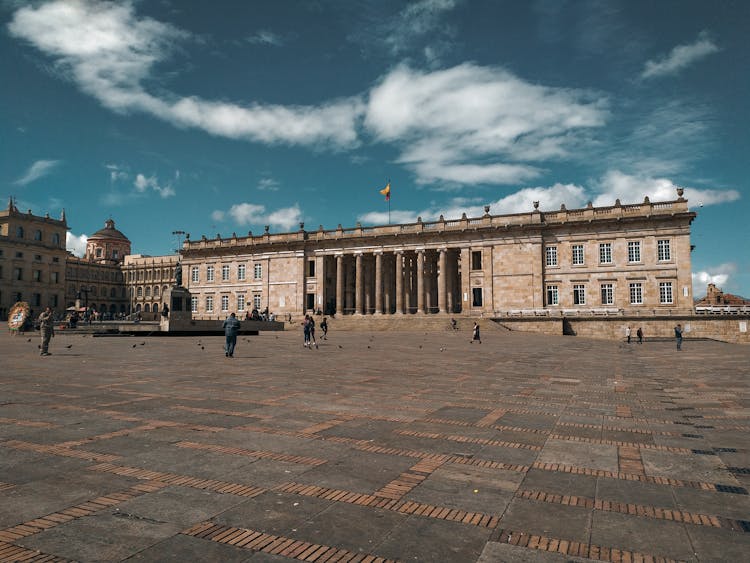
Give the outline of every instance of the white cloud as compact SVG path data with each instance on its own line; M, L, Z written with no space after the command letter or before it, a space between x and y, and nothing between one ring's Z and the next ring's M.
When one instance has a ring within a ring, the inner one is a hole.
M74 235L70 232L66 232L66 249L71 252L78 257L83 257L85 253L88 236L84 234L78 236Z
M407 51L417 39L428 36L433 40L432 46L425 48L425 54L428 60L435 57L435 50L438 45L434 40L441 16L446 12L453 10L457 4L456 0L421 0L407 5L393 20L384 25L383 41L394 55Z
M158 178L154 176L147 177L141 173L137 174L133 185L138 193L144 193L149 189L151 189L160 195L161 198L165 198L173 196L176 194L175 189L169 183L165 185L159 185Z
M684 197L689 200L692 205L710 205L731 202L740 199L740 193L736 190L703 189L681 186L666 178L657 178L624 174L618 170L611 170L606 173L596 186L597 195L593 199L594 205L599 206L613 205L615 199L620 199L621 203L637 203L642 201L647 195L651 201L671 201L677 198L676 191L678 187L684 187Z
M605 99L580 90L543 87L526 82L503 69L466 63L452 68L426 73L401 65L387 75L371 90L364 124L378 140L395 143L404 147L398 162L406 163L416 174L418 182L449 181L469 184L478 183L510 184L528 181L540 175L539 161L566 157L586 136L581 132L603 125L608 115Z
M56 0L40 6L24 6L15 12L8 28L12 35L24 39L55 59L59 68L86 93L93 96L106 107L121 113L136 111L143 112L183 127L195 127L217 136L263 142L342 147L356 145L357 135L355 124L362 111L361 102L356 98L337 100L318 106L288 106L219 102L161 92L160 97L147 91L144 84L154 78L150 75L154 66L166 59L172 45L189 38L189 34L172 26L150 18L136 16L132 2L94 2L90 0Z
M16 185L24 186L38 179L51 173L54 168L60 164L60 160L36 160L21 177L12 183Z
M253 44L258 44L280 46L284 43L283 39L277 34L269 30L260 30L244 38L246 42Z
M228 216L233 220L235 224L242 226L253 225L267 225L281 229L286 231L290 231L296 228L301 220L302 214L298 204L286 208L282 208L272 211L268 211L264 205L254 204L246 202L232 205L228 211L216 210L212 212L211 217L217 221L222 221Z
M257 189L261 191L278 191L280 188L279 182L272 178L268 177L261 179L258 184Z
M115 164L106 164L105 167L109 170L110 174L110 180L113 184L118 181L122 181L127 180L129 176L128 172L121 167Z
M729 262L705 270L692 273L693 296L705 295L707 285L711 283L715 284L720 289L724 287L730 279L737 271L737 264Z
M675 74L684 68L701 59L720 50L718 46L713 42L705 31L700 33L696 41L690 44L677 46L672 49L668 55L658 60L650 60L646 62L641 78L649 78L666 76Z

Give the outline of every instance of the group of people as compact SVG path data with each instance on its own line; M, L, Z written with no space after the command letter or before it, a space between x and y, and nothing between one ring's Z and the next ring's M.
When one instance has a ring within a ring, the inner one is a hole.
M642 328L638 327L636 334L638 344L643 344L643 338L644 334ZM625 332L627 343L630 344L631 342L631 327L627 325Z
M313 315L306 314L302 323L304 340L303 345L305 348L312 349L313 345L318 350L318 345L315 336L315 332L316 324L312 316ZM320 323L320 327L323 332L322 340L327 340L328 324L325 316Z

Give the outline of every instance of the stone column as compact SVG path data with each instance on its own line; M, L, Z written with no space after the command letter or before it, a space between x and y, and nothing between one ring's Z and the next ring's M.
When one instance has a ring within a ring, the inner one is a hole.
M356 253L355 279L355 314L364 314L364 295L363 272L363 257L361 253Z
M424 268L425 250L417 250L417 270L416 274L417 278L417 314L425 314L425 297L424 293L425 289L424 278Z
M343 259L343 255L337 255L336 260L336 313L343 316L344 290L344 282Z
M396 285L396 314L404 314L404 301L403 256L403 252L399 251L395 253L396 263L395 281Z
M440 249L439 252L438 289L438 303L439 313L446 313L446 308L447 264L447 249Z
M383 308L383 275L382 268L383 270L382 260L383 256L382 252L377 252L375 255L375 314L378 315L382 314Z

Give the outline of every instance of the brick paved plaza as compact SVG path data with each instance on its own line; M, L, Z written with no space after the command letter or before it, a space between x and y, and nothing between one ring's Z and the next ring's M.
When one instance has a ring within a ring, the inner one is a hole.
M0 337L0 561L432 561L436 562L555 561L742 561L750 551L750 387L750 347L687 339L680 353L670 341L635 344L522 334L484 327L482 344L469 344L469 332L336 333L335 329L319 350L304 350L299 331L240 338L234 360L223 357L223 337L97 337L57 333L49 357L38 357L38 334Z

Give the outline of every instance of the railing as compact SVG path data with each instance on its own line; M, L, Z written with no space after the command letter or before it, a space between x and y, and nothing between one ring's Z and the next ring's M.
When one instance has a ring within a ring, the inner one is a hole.
M679 211L688 212L686 200L678 200L673 202L645 203L629 205L618 205L606 207L589 207L581 209L551 211L522 213L492 216L488 214L480 217L400 224L349 228L343 229L308 231L301 230L294 232L272 234L268 232L258 235L249 234L244 237L230 236L232 237L209 239L204 237L198 240L186 240L183 247L186 251L213 248L275 244L282 244L308 239L320 241L348 238L394 234L398 233L411 234L437 230L458 231L471 227L507 228L512 226L545 223L550 224L584 220L612 218L627 216L662 214L672 214Z

